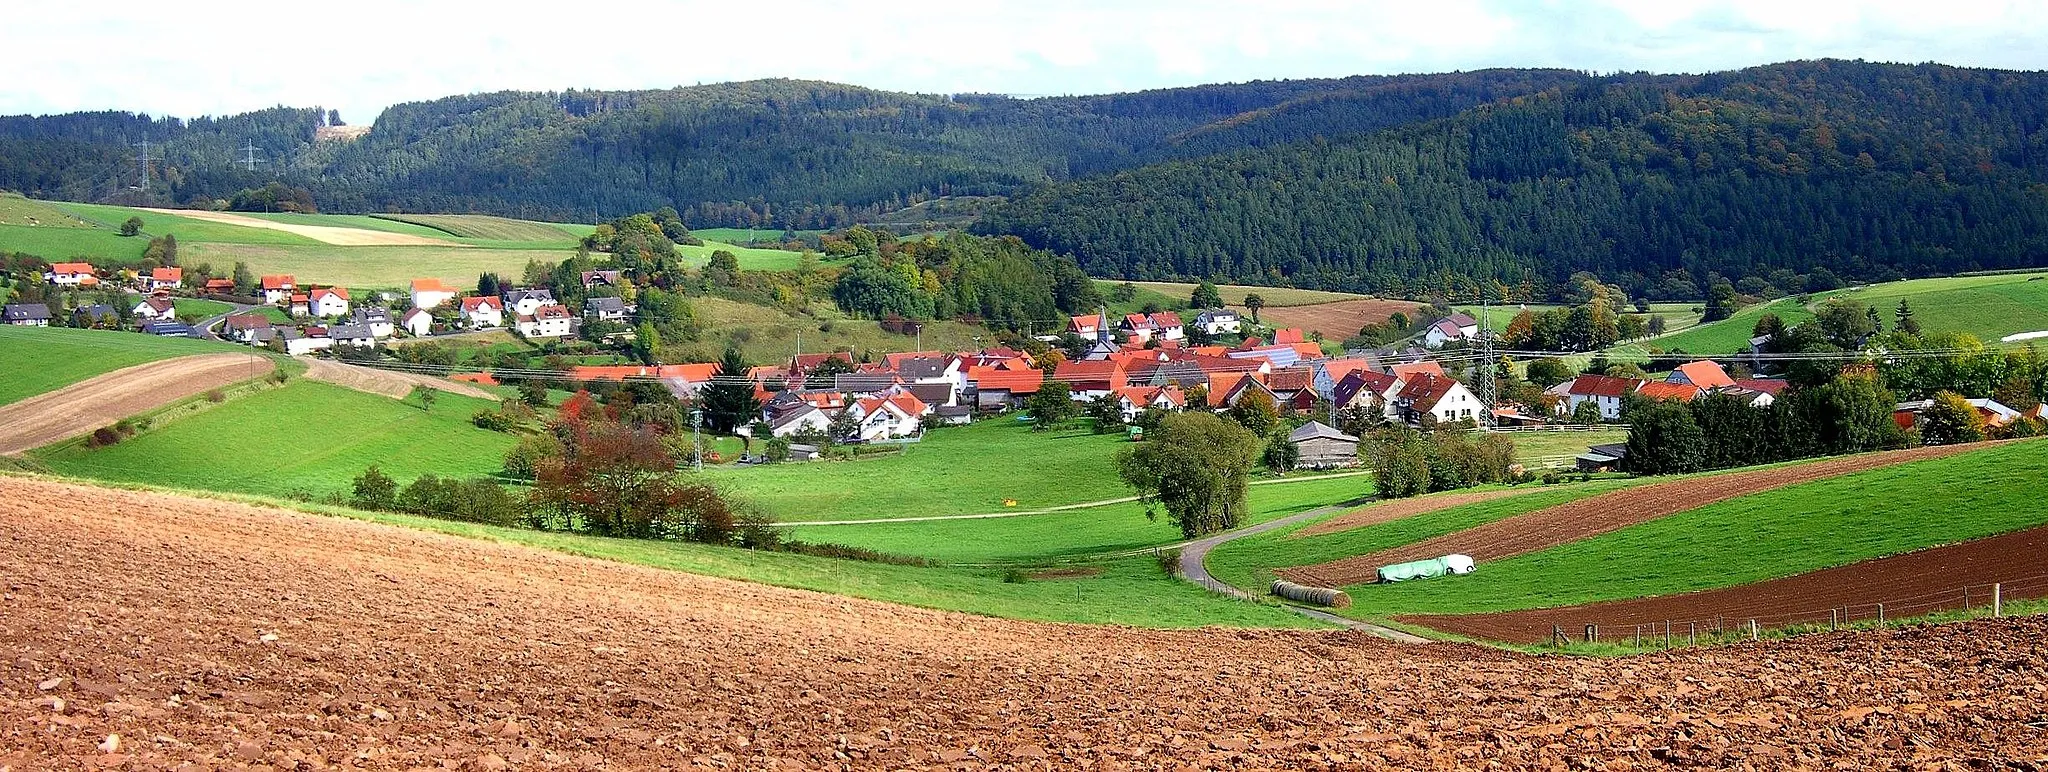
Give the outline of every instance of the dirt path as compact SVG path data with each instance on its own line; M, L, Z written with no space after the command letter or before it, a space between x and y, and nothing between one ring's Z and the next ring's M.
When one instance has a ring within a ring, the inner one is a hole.
M1542 488L1516 488L1510 489L1469 493L1452 493L1376 502L1349 513L1295 532L1288 538L1300 538L1335 533L1450 508L1504 497L1536 492Z
M308 368L305 377L355 390L402 400L416 387L430 388L465 396L501 402L501 397L470 384L429 376L378 369L323 359L307 359Z
M1426 769L1692 766L1697 768L1966 767L1977 759L2042 759L2048 752L2038 697L2048 685L2048 620L2012 620L1852 634L1624 659L1530 657L1454 643L1403 647L1350 631L1154 630L1013 622L728 581L344 520L189 498L0 476L0 739L0 766L14 769L315 768L616 769L1149 768Z
M1585 498L1400 547L1314 565L1281 569L1275 573L1294 581L1325 587L1342 587L1374 581L1379 566L1451 554L1465 554L1483 562L1544 550L1709 504L1797 484L1914 461L1938 458L1990 447L1990 442L1855 455L1750 471L1726 473L1629 488Z
M882 524L979 519L995 519L1049 514L1135 502L1139 499L1135 496L1115 498L1050 507L1035 510L956 515L814 521L777 521L780 525L809 527L818 526L852 526ZM1371 475L1371 471L1358 471L1299 477L1251 481L1250 486L1276 485Z
M1549 638L1554 624L1577 638L1587 624L1598 624L1605 635L1626 635L1634 625L1654 625L1659 634L1668 620L1681 640L1693 624L1706 631L1718 623L1731 629L1753 619L1766 628L1802 623L1829 623L1838 617L1865 621L1877 616L1876 604L1884 603L1889 619L1961 608L1966 601L1975 606L1989 606L1993 583L2000 583L2004 599L2048 597L2048 527L2037 528L1746 585L1684 594L1545 609L1470 615L1403 615L1397 619L1483 639L1517 642L1540 642Z
M268 374L276 367L271 358L248 354L223 353L180 357L125 368L0 407L0 455L16 454L54 442L84 434L121 420L213 389Z
M1216 578L1206 570L1206 557L1216 547L1235 540L1290 526L1327 515L1339 507L1321 508L1180 544L1179 568L1182 579L1216 592L1250 601L1258 600L1259 596ZM1428 644L1429 640L1403 631L1348 618L1318 609L1289 604L1284 607L1293 612L1312 619L1367 633L1390 640L1410 644Z
M429 237L349 227L304 225L271 221L239 214L201 210L167 209L146 208L145 211L238 226L288 232L328 244L344 246L433 246L466 247L471 245Z

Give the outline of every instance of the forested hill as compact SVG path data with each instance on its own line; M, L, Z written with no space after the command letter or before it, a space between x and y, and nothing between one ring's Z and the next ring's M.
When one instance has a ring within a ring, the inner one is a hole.
M1339 139L1310 139L1152 165L1102 177L1046 186L992 211L976 226L985 232L1016 233L1035 246L1074 253L1094 275L1156 278L1202 276L1256 283L1282 277L1305 286L1358 290L1441 290L1480 276L1543 284L1589 269L1648 295L1697 297L1708 271L1735 278L1820 268L1858 279L2048 264L2048 74L1819 60L1702 76L1626 76L1595 78L1435 120Z
M1210 152L1361 132L1457 114L1476 105L1565 83L1581 77L1561 70L1521 70L1228 84L1098 96L1027 99L902 94L820 82L769 80L650 91L501 92L396 105L379 117L367 137L346 143L312 141L325 116L317 109L185 122L111 113L0 119L0 187L46 197L104 200L137 196L133 141L157 142L155 204L221 198L276 177L311 190L324 211L475 211L526 217L585 220L671 205L694 226L836 227L943 195L1008 195L1026 187ZM268 163L252 172L232 165L246 139Z

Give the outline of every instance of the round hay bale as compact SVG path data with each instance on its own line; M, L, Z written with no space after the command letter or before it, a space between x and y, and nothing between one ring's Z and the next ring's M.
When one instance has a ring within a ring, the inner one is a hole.
M1333 608L1345 608L1351 605L1349 595L1340 590L1302 585L1283 580L1275 580L1271 587L1271 593L1277 596L1298 602L1306 603Z

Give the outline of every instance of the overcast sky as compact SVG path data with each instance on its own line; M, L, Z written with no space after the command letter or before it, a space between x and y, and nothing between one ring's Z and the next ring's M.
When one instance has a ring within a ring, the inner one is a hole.
M1082 94L1242 80L1541 66L1598 71L1700 72L1805 58L1832 57L2048 70L2048 0L1402 0L1398 2L1287 0L1029 0L944 0L721 2L470 3L373 0L306 4L18 0L0 13L0 115L114 109L186 116L235 113L278 104L336 107L350 123L365 123L388 104L480 91L655 88L779 76L829 80L886 89L938 93Z

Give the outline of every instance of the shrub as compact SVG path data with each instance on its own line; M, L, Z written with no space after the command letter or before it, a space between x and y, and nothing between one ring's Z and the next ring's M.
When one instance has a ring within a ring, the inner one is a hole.
M501 412L488 410L480 410L472 415L471 420L474 425L483 429L500 432L510 432L516 425L516 421L511 417Z
M103 427L96 430L87 438L86 443L89 448L98 448L116 444L121 441L122 435L112 427Z
M379 467L373 465L353 480L351 504L359 509L376 510L388 510L393 507L397 496L397 486L394 480L383 473Z
M205 397L208 402L217 404L223 402L226 398L224 392L219 389L213 389L206 392Z

